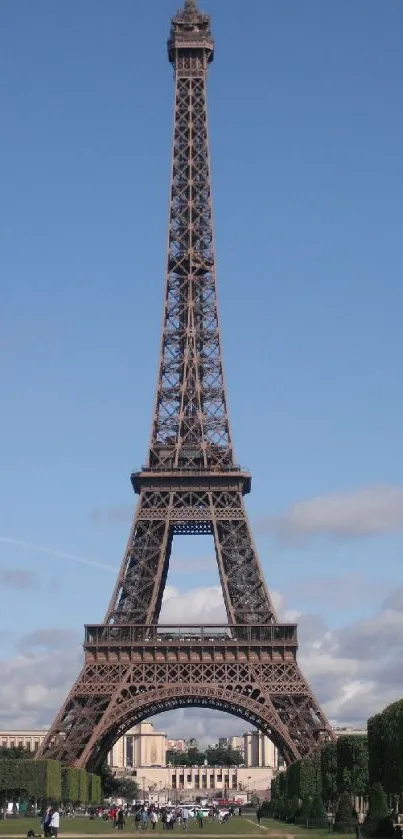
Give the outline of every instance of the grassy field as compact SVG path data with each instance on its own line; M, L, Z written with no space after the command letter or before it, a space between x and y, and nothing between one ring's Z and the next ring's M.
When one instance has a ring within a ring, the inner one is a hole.
M190 836L201 836L205 834L211 838L220 839L221 835L225 835L228 839L241 836L247 839L253 839L258 835L265 837L296 837L296 839L326 839L328 835L327 830L307 830L299 826L287 824L269 819L263 819L260 828L257 824L254 813L241 818L233 817L228 823L220 824L206 820L203 829L199 828L194 820L190 821L187 833ZM76 839L83 839L87 836L118 837L120 834L111 824L100 819L90 820L86 818L77 816L72 818L62 818L59 833L60 839L67 839L72 836ZM0 822L0 837L26 837L28 830L33 829L38 836L40 832L39 819L25 819L8 819ZM128 818L122 834L144 836L150 837L151 833L167 835L162 829L161 823L157 824L155 831L135 831L132 818ZM352 835L335 834L335 839L353 839ZM176 827L172 833L178 835L186 835L181 827Z
M226 836L235 836L254 837L260 834L266 835L266 830L259 828L253 816L249 822L247 818L233 817L229 822L222 824L205 820L203 829L199 828L194 820L190 820L187 834L191 835ZM94 835L119 837L120 833L110 823L97 818L91 821L87 818L77 816L72 818L61 818L59 835L60 839L69 836L82 837ZM33 829L36 835L40 833L40 826L39 819L21 818L23 819L8 819L0 822L0 836L26 837L28 830ZM135 831L132 817L128 818L122 833L131 835L136 834L139 838L143 835L149 836L151 833L168 835L163 831L161 823L157 824L155 831L149 830L145 831L139 830ZM184 835L185 831L179 826L169 833L179 835Z
M271 819L262 819L261 823L271 834L281 836L294 836L298 839L324 839L327 837L330 839L327 829L310 829L308 830L298 825L288 824ZM332 833L333 839L353 839L354 834L342 834L337 833L333 834Z

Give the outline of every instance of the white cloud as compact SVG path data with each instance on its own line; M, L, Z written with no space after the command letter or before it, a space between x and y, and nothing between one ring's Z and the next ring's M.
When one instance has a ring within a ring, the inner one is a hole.
M183 592L168 584L165 589L160 619L160 623L203 623L208 624L225 623L227 619L221 586L200 587ZM271 596L276 610L281 610L283 603L283 597L277 592L272 592Z
M334 538L345 537L363 537L401 530L403 526L403 487L390 485L380 485L378 486L366 487L350 492L329 494L296 503L281 515L263 518L259 523L259 529L274 532L280 539L297 540L323 534Z

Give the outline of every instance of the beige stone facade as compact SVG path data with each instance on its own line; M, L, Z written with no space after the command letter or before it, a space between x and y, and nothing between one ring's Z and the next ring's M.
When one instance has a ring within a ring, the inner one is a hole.
M125 735L119 739L110 752L108 758L108 763L112 768L123 769L137 767L165 767L166 763L167 739L165 732L156 731L151 722L143 722L127 731Z
M22 748L34 752L38 750L40 745L43 741L47 733L47 730L32 730L20 731L0 731L0 747L5 748Z
M156 768L138 767L135 771L134 777L139 786L139 796L156 801L163 792L168 791L170 799L188 799L197 796L216 797L220 792L225 798L236 799L237 792L248 794L255 793L262 798L268 791L273 776L276 772L270 767L185 767Z

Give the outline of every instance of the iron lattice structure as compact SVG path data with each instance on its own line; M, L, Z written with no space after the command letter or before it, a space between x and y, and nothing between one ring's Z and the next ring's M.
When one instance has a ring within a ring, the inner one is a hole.
M270 736L288 762L309 755L323 739L332 738L332 731L297 664L297 627L279 624L261 569L245 510L244 497L250 490L251 476L235 464L223 373L217 303L205 78L215 52L208 16L199 12L194 0L185 0L185 7L173 18L167 52L175 71L175 108L165 306L158 380L148 462L142 470L132 475L132 483L139 500L122 565L103 625L86 628L84 666L37 756L52 757L77 766L98 769L115 740L131 726L153 714L173 708L195 705L219 708L241 716ZM218 627L158 627L158 623L174 534L213 534L228 623Z

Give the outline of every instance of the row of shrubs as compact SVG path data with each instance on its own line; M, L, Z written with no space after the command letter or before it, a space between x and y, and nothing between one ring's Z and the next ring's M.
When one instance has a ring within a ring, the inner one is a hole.
M321 796L317 792L312 798L299 799L296 795L291 799L279 798L269 802L265 802L262 808L262 815L287 822L301 825L307 828L324 828L330 823L336 833L354 833L358 823L358 814L353 806L351 793L344 791L339 796L334 817L327 813ZM386 795L380 783L376 783L371 788L369 792L368 810L361 830L366 837L390 837L394 834L393 821L393 816L388 804Z
M296 761L288 767L287 771L276 776L271 785L271 801L265 805L266 812L273 817L314 827L324 826L328 822L327 812L334 813L334 830L342 832L352 832L357 824L357 815L352 804L359 798L367 813L362 829L366 835L387 837L393 833L393 812L401 812L403 807L403 699L387 707L383 712L368 720L368 736L340 736L336 742L326 743L319 752L308 759Z
M29 800L44 801L51 800L57 802L80 804L97 804L101 802L102 798L101 777L82 769L64 766L59 761L51 760L13 759L0 759L0 797L4 800Z

